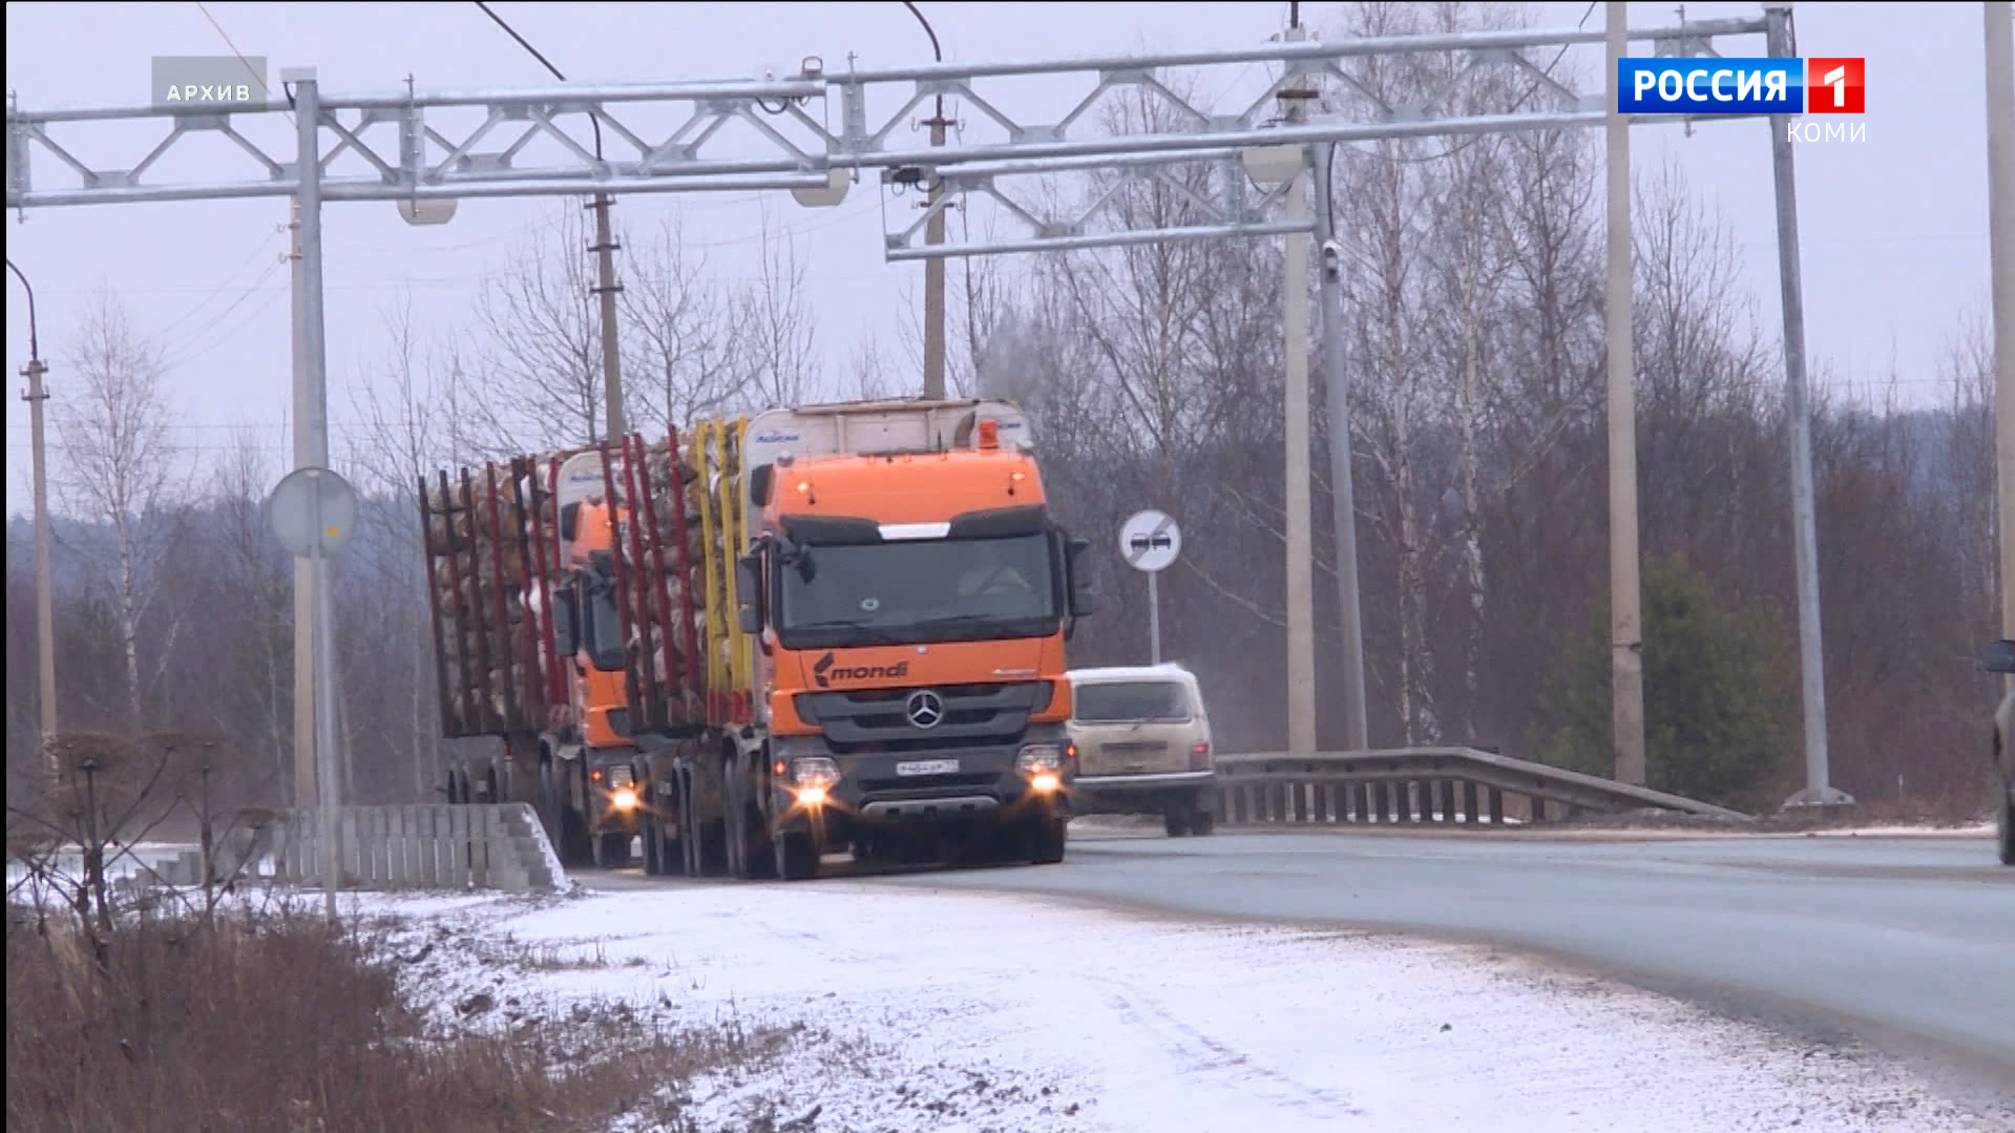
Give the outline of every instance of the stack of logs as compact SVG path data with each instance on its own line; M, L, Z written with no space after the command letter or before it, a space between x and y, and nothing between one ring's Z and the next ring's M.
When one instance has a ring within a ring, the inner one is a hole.
M713 467L713 455L680 446L676 490L669 441L632 437L613 447L527 456L452 475L444 470L422 485L421 499L435 627L438 690L444 736L458 737L545 730L561 720L570 701L562 667L550 662L538 591L541 580L554 591L573 577L553 495L553 471L582 451L606 451L603 486L590 486L586 502L598 506L612 491L617 504L615 605L625 638L632 727L659 728L697 722L728 670L726 657L735 644L733 611L724 609L723 626L709 627L706 615L710 572L722 603L732 574L735 540L722 523L741 481L730 451L728 475ZM713 653L713 666L694 666L691 659Z

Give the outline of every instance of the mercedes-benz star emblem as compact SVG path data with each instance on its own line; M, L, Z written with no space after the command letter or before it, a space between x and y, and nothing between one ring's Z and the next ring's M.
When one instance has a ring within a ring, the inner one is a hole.
M945 713L943 701L939 694L930 690L921 690L910 695L906 705L907 718L918 729L929 729L935 727L943 720Z

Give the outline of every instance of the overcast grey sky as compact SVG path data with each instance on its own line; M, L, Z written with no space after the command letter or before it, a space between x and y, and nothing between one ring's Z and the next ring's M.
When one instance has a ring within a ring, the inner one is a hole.
M1797 150L1809 343L1827 380L1863 391L1895 370L1911 400L1936 400L1935 367L1963 311L1984 314L1988 283L1981 8L1979 4L1798 4L1801 54L1867 56L1867 142L1805 145ZM7 227L7 253L35 283L52 393L61 398L68 380L61 352L89 296L109 282L143 328L169 343L178 440L196 447L222 445L232 425L259 424L280 455L290 367L283 199L260 200L37 209ZM803 56L890 66L928 59L929 42L900 4L499 3L494 6L574 80L622 81L745 77L794 71ZM408 228L387 204L336 204L325 210L331 415L345 421L386 308L407 291L422 322L461 322L480 280L567 203L549 199L465 202L449 226ZM542 71L470 3L210 3L207 11L243 53L269 57L275 85L283 66L313 64L332 93L391 90L411 74L422 88L541 83ZM227 53L219 31L196 3L10 3L6 9L6 82L24 107L143 103L153 55ZM1039 58L1141 48L1192 49L1261 43L1285 21L1285 3L1034 4L924 3L951 60ZM864 182L838 210L811 212L777 204L777 217L800 235L827 369L840 375L863 334L895 335L921 276L921 264L884 264L879 194ZM1632 145L1640 172L1676 153L1699 191L1723 208L1745 256L1744 278L1760 320L1774 328L1778 306L1766 128L1751 122L1638 129ZM625 196L622 219L643 227L677 214L723 276L747 276L758 205L739 193L730 197ZM8 512L26 506L26 407L8 398ZM1062 114L1082 86L1015 87L1014 112ZM10 374L27 359L26 305L8 280L6 356ZM1537 4L1541 26L1573 26L1590 4ZM1673 4L1630 4L1633 26L1673 23ZM1693 18L1756 14L1756 3L1693 3ZM144 130L94 158L143 153L154 137ZM1590 81L1599 73L1600 47L1568 55ZM1333 18L1331 5L1304 4L1305 20L1319 27ZM203 171L194 154L163 179L191 180ZM38 185L55 184L56 162L36 154Z

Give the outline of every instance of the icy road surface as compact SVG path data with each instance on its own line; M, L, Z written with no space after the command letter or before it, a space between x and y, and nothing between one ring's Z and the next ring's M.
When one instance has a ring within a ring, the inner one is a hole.
M622 998L662 1023L809 1023L805 1047L775 1067L700 1081L692 1096L700 1129L742 1130L765 1105L785 1119L819 1110L803 1130L1191 1131L1574 1130L2005 1130L2015 1126L2015 1106L1948 1102L1901 1067L1853 1048L1807 1045L1649 993L1562 974L1512 954L1334 930L1240 927L1086 909L1028 896L932 893L839 879L808 885L667 884L553 899L366 899L366 908L395 912L440 945L403 969L405 990L445 1019L479 991L518 1011L564 1012L578 998Z

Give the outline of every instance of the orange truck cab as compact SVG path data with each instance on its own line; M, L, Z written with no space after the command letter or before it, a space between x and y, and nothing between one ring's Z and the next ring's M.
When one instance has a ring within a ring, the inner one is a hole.
M1062 858L1065 791L1076 769L1065 727L1072 711L1064 647L1073 621L1095 605L1078 565L1086 544L1068 537L1053 518L1020 412L1000 402L933 407L910 403L775 411L750 421L743 442L753 526L751 544L736 566L739 626L755 648L752 670L768 738L765 814L782 869L843 841L868 858L922 827L957 826L1020 834L1030 857L1043 862Z

